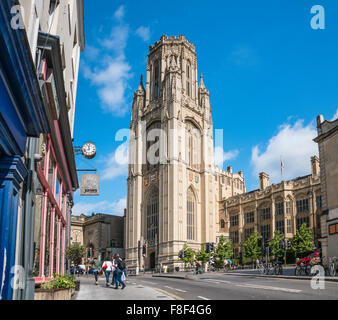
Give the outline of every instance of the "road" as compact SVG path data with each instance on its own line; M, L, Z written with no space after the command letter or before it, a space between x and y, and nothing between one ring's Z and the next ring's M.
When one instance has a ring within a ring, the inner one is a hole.
M279 279L263 278L256 276L251 276L235 275L220 273L209 273L201 275L197 280L185 279L152 277L151 275L145 275L134 277L129 277L130 282L141 285L159 289L176 299L189 300L287 300L312 300L316 299L325 300L338 300L338 282L325 282L325 289L312 289L310 280Z

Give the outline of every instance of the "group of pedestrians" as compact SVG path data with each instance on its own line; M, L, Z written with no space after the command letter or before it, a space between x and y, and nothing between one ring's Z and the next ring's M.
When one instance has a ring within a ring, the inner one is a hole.
M111 260L108 258L102 263L96 258L94 258L92 265L95 278L95 284L98 285L98 277L101 272L105 273L106 281L106 286L110 286L110 275L112 275L112 280L111 285L113 285L114 289L118 289L119 286L123 286L120 288L123 289L126 287L125 280L127 276L127 268L124 259L122 260L118 254L115 254Z

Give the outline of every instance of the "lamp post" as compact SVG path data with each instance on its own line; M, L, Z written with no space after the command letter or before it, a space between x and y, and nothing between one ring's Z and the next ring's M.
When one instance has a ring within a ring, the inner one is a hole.
M307 195L311 197L312 201L312 209L313 225L313 231L314 245L316 245L315 232L315 218L314 201L314 197L313 190L309 190L311 191L308 191Z

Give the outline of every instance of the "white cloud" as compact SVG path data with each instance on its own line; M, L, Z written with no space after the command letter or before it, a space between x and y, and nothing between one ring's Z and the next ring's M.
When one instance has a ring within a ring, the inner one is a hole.
M116 19L121 20L124 18L125 13L125 9L124 5L122 5L115 11L114 16Z
M73 215L77 216L81 214L91 215L93 213L98 213L111 214L123 216L124 214L124 210L126 207L126 200L127 199L123 198L119 200L114 202L103 201L95 203L93 203L79 202L74 205L72 212Z
M108 155L108 157L102 160L100 160L104 163L104 167L106 167L102 170L101 179L104 180L111 180L121 176L126 177L127 177L128 173L128 145L125 143L123 143L112 153Z
M132 77L131 70L131 66L122 58L117 58L109 61L105 68L97 68L92 71L87 66L84 70L85 77L98 87L98 95L102 103L102 106L105 111L110 112L116 116L123 116L128 110L128 104L126 100L126 91L128 87L128 80Z
M270 176L270 181L274 183L281 181L281 165L280 158L282 157L284 166L283 175L284 180L295 178L303 175L310 174L311 170L310 163L311 156L318 155L318 149L317 144L312 140L317 136L317 132L313 122L306 125L304 125L303 120L298 120L294 125L288 124L284 124L279 127L279 132L269 140L266 149L260 153L259 147L256 145L252 150L251 162L254 168L253 175L258 176L259 172L267 172Z
M332 121L336 120L337 118L338 120L338 109L337 109L335 114L331 120Z
M233 150L225 152L224 151L222 147L216 147L214 153L214 155L215 165L221 168L223 167L223 163L226 161L235 159L238 156L239 152L238 150Z
M110 37L103 40L102 43L103 46L108 49L112 49L116 56L124 56L124 51L126 47L129 35L129 27L126 25L122 24L117 26L113 27Z
M91 83L97 87L97 92L101 102L103 110L112 114L115 116L124 116L128 110L130 103L127 99L128 81L133 76L130 65L126 59L125 52L129 35L129 26L122 21L124 14L124 7L122 6L115 12L114 16L120 21L120 24L113 27L109 37L101 41L101 47L98 52L95 50L90 50L89 57L101 55L101 59L96 62L95 67L91 67L87 64L82 64L83 68L83 74Z
M150 28L148 27L141 26L136 30L136 34L142 38L144 40L142 41L148 42L150 39Z

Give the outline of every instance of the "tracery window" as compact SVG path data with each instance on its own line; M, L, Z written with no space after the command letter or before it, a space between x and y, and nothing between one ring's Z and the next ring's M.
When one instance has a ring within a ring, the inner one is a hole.
M190 240L195 240L195 223L196 217L195 219L196 213L196 200L194 194L191 189L191 188L188 189L187 198L187 239Z
M154 188L150 195L148 196L147 205L147 240L151 241L155 239L155 235L158 234L158 227L159 207L159 198L158 189Z

